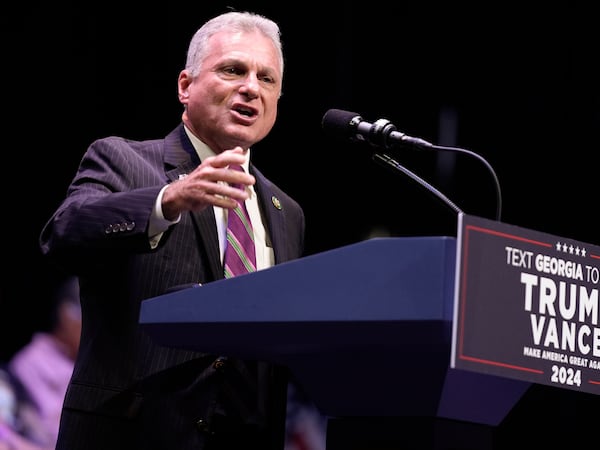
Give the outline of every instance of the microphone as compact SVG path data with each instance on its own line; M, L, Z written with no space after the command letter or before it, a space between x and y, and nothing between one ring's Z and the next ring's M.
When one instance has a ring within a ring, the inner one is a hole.
M322 121L322 127L324 131L330 134L343 137L347 139L369 143L371 146L389 149L396 147L411 147L417 149L427 149L462 153L475 158L482 162L492 176L496 190L497 198L497 206L496 219L500 220L502 205L502 198L500 186L497 176L493 168L486 159L472 151L463 148L435 145L422 139L409 136L401 132L387 119L380 119L372 123L365 121L358 113L337 109L330 109L324 115ZM388 166L405 174L420 184L439 198L458 213L463 213L457 206L442 193L417 175L402 165L393 158L384 153L376 153L372 156L375 161Z
M348 139L359 141L366 142L375 147L382 147L387 149L398 146L410 147L421 149L434 147L434 145L422 139L409 136L401 132L387 119L380 119L372 123L365 121L358 113L336 109L330 109L324 115L322 121L322 126L325 131L333 135L341 136Z

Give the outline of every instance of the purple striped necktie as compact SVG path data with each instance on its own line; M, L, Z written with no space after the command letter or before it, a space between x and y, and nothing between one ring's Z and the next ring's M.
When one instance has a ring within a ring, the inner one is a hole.
M256 262L254 236L251 222L244 201L237 203L235 208L228 211L227 239L224 257L224 278L229 278L256 271ZM264 378L259 384L258 366L263 364L256 361L241 361L229 359L229 364L234 370L229 372L225 382L231 387L224 391L231 405L245 420L250 420L257 414L261 414L262 395L264 387L259 388L268 378ZM240 166L230 166L231 169L241 171L245 170ZM244 189L244 186L232 184L235 188Z
M243 200L233 209L229 210L228 214L227 237L227 241L224 258L224 272L225 278L229 278L250 272L256 271L256 261L254 239L251 221ZM243 171L242 166L230 166L231 169L236 170ZM245 189L242 185L231 185L240 189Z

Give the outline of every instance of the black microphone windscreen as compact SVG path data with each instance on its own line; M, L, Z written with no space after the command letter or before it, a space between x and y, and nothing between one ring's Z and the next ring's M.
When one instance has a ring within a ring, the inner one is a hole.
M342 136L349 136L353 134L353 131L350 126L351 121L356 117L360 117L358 113L336 109L330 109L324 114L322 121L322 126L325 131L333 135Z

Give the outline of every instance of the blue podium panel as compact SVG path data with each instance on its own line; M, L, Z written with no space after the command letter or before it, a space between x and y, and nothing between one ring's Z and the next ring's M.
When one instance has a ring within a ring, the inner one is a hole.
M435 416L495 425L501 421L529 384L488 376L462 372L449 368L454 294L456 240L450 237L418 237L414 238L377 238L291 261L258 272L166 294L143 302L139 322L149 334L163 345L253 359L266 360L287 366L304 386L324 414L332 416ZM464 374L468 379L469 390L460 384Z

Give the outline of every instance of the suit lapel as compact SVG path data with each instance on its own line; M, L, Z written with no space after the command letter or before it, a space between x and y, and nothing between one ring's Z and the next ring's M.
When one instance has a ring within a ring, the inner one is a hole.
M197 167L200 162L194 149L185 132L182 124L175 129L165 138L165 172L170 181L174 181L185 176ZM223 278L223 272L218 243L218 238L214 213L214 209L210 207L201 212L188 212L189 216L193 223L198 237L198 241L202 244L206 251L209 266L211 273L212 279L218 279Z
M258 170L251 165L250 171L255 176L257 181L255 188L263 217L265 221L267 234L269 235L274 253L275 263L286 261L290 257L286 253L287 246L285 244L284 221L284 211L276 207L277 201L275 193L272 189L271 184Z
M224 278L224 272L220 257L219 242L216 226L216 221L213 208L209 207L201 212L191 212L189 213L193 221L197 228L199 239L206 251L208 258L209 266L212 273L212 278L216 280Z

